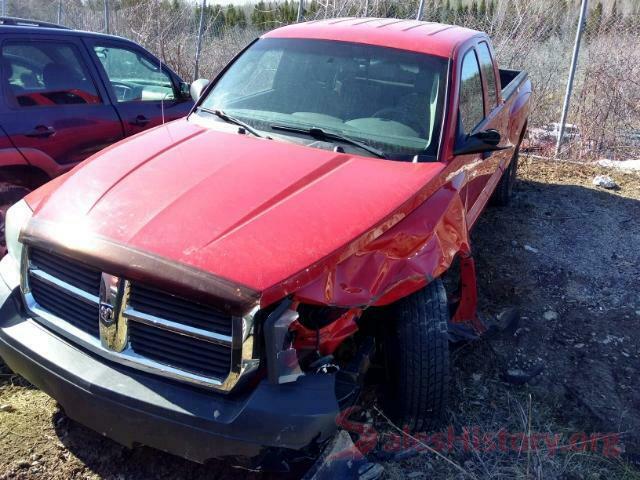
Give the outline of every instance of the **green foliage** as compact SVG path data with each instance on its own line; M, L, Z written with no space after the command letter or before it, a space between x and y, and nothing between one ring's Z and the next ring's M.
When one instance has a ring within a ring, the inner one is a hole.
M586 32L587 40L595 36L599 33L602 24L603 14L603 4L599 1L596 5L591 11L589 15L587 20L585 34Z
M229 28L233 28L237 27L241 28L245 28L247 23L245 13L243 9L239 7L237 8L231 4L227 6L225 14L225 27Z
M481 0L480 5L479 3L478 13L480 17L484 18L487 14L487 4L486 0Z
M473 0L471 5L470 10L471 15L475 18L478 18L478 5L476 2L476 0Z

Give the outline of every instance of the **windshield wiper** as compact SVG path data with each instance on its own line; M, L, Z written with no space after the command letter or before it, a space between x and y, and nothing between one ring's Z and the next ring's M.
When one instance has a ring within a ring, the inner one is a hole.
M241 120L229 115L222 110L216 109L210 109L205 107L199 106L198 110L214 115L226 122L234 124L242 128L253 135L260 138L264 138L271 139L271 137L262 135L257 130Z
M387 158L384 152L372 146L360 141L347 136L342 135L338 133L327 131L317 127L313 127L308 129L284 125L271 125L272 129L308 135L317 140L325 141L328 140L334 140L352 145L368 152L380 158L386 159Z

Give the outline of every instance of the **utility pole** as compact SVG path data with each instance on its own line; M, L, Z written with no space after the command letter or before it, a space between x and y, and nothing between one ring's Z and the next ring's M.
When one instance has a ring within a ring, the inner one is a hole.
M417 14L416 18L417 20L421 20L423 15L424 7L425 0L420 0Z
M571 64L563 106L559 133L556 148L556 155L559 154L565 130L565 126L572 92L574 79L576 70L582 35L586 21L588 0L582 0L580 15L576 35Z
M198 79L199 69L199 62L201 51L201 46L204 27L204 17L206 6L206 0L202 0L200 16L198 34L197 42L196 47L195 61L194 76L194 80Z
M110 32L109 17L109 9L108 0L103 0L104 10L104 15L105 33L109 34Z
M304 12L304 0L299 0L298 5L297 19L297 23L301 22L303 20Z

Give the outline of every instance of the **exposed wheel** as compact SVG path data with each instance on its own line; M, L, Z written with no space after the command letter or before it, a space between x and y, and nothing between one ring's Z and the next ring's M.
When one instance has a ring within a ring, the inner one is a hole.
M21 199L30 192L30 189L24 186L14 184L6 182L0 182L0 258L6 254L5 232L4 223L6 213L9 207Z
M438 278L421 290L399 301L393 306L392 311L395 315L395 323L385 343L389 391L387 395L389 413L402 428L407 427L413 431L427 431L436 428L442 419L448 399L449 387L449 348L447 331L449 314L446 294L442 281Z

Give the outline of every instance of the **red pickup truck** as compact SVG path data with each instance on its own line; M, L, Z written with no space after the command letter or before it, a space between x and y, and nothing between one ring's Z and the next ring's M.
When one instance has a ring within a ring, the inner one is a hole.
M263 35L244 50L201 92L204 81L191 85L198 100L192 114L112 146L34 192L8 210L6 232L9 253L1 262L0 353L8 366L54 397L72 418L128 446L144 444L197 461L223 457L252 467L285 457L295 459L317 450L334 434L339 413L355 401L370 364L387 372L389 414L412 430L432 428L447 402L450 338L477 336L486 328L476 315L476 284L469 232L488 202L507 203L515 179L519 146L526 130L531 85L525 73L499 70L487 34L449 25L388 19L333 19L283 27ZM461 280L457 292L446 292L441 278L455 264Z

